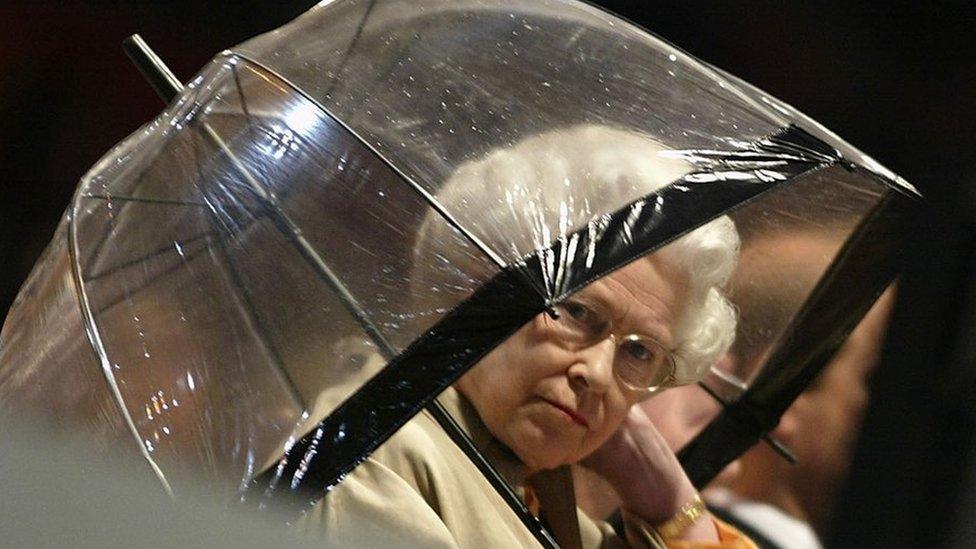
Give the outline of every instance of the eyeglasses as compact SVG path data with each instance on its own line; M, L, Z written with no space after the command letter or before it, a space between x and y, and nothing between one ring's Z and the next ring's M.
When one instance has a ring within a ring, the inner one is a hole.
M674 384L675 380L676 363L672 353L653 337L637 334L618 336L614 333L610 315L598 305L583 298L570 298L555 306L556 318L545 316L546 324L556 338L579 349L590 347L610 338L616 344L613 362L613 373L630 390L654 392Z

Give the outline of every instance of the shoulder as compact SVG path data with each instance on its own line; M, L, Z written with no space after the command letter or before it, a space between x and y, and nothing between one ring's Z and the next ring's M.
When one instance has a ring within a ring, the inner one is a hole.
M299 525L307 535L326 541L328 546L345 547L457 547L455 537L419 492L405 478L370 456L307 513Z
M455 483L468 475L470 466L465 457L444 432L426 412L421 412L404 426L379 448L373 454L370 459L387 468L424 496L430 496L445 482Z
M315 510L332 523L346 525L370 521L371 527L390 532L402 531L404 537L398 539L398 544L407 539L412 546L441 546L446 543L469 547L537 547L535 540L490 484L427 412L421 412L403 427L358 467Z

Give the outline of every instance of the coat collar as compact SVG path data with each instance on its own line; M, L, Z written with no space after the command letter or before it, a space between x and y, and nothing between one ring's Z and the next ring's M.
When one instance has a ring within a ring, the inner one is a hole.
M468 435L477 449L481 452L523 500L536 512L542 506L542 515L562 547L580 548L580 531L577 519L572 477L568 465L549 471L540 471L527 480L525 466L512 451L497 440L490 432L469 400L451 386L438 397L441 404ZM532 486L532 496L527 498L526 485ZM530 504L529 499L535 500L536 505Z
M471 439L476 449L484 455L500 474L516 491L520 497L524 497L524 487L526 483L526 473L525 466L511 450L496 439L490 432L478 414L471 402L453 387L448 387L437 399Z

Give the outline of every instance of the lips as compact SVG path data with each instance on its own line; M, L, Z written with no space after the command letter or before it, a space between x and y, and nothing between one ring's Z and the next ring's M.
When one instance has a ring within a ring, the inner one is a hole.
M547 403L564 413L574 422L586 428L589 428L589 424L586 418L581 414L575 410L551 400L545 398L541 398Z

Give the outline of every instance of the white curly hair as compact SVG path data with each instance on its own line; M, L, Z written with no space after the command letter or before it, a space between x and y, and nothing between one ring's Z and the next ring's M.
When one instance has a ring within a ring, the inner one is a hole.
M436 193L436 199L464 226L512 264L534 252L538 253L580 228L586 228L595 238L601 238L608 212L658 190L687 173L692 166L673 155L660 154L666 150L661 143L637 132L594 125L582 125L535 135L506 148L494 150L482 158L462 164ZM699 380L727 351L735 336L737 314L721 290L734 271L739 252L739 236L731 219L722 215L660 249L655 256L677 266L688 278L687 300L673 330L677 382L686 384ZM433 210L426 217L416 240L412 286L427 294L472 286L473 279L486 275L484 259ZM554 294L558 291L561 266L543 256L543 275ZM633 208L662 207L658 202L638 202Z

